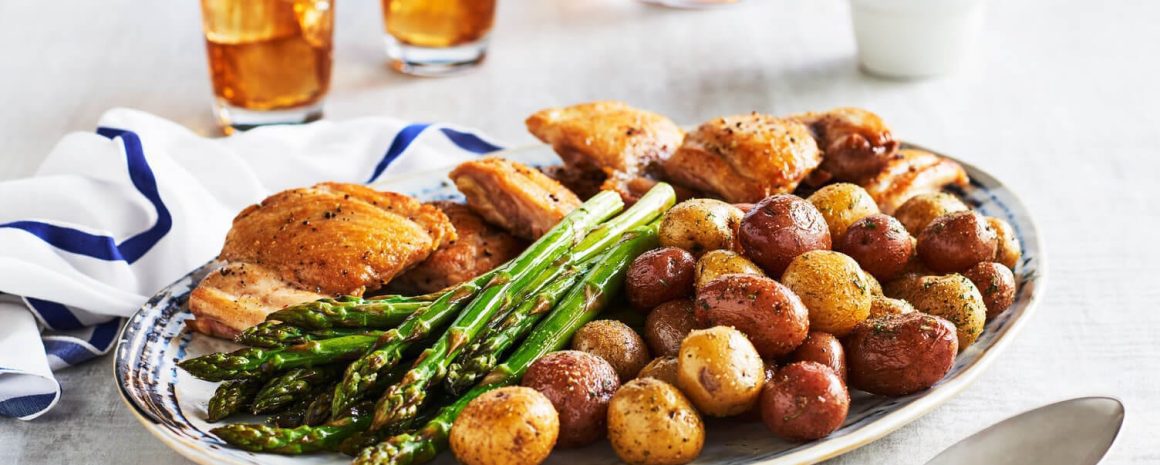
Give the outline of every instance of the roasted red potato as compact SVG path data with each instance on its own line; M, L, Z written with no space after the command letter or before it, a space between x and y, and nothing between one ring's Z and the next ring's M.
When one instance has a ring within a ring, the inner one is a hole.
M667 302L662 304L649 313L645 320L644 329L644 337L653 355L658 357L669 356L674 356L678 353L681 341L693 330L700 328L695 317L693 301L685 299Z
M900 396L927 389L946 375L952 367L959 348L954 325L942 318L918 312L880 317L864 322L845 340L849 386L874 394L893 396Z
M892 217L882 214L875 214L863 218L853 223L835 244L835 249L851 257L867 272L879 281L888 281L901 274L915 254L915 241L900 223Z
M993 260L996 255L998 243L997 234L987 223L983 216L973 211L964 211L941 216L932 221L919 235L917 251L924 264L932 270L942 273L962 272L978 263Z
M745 334L763 358L777 358L789 354L806 338L809 327L809 311L799 298L787 287L771 279L761 276L733 274L720 277L712 281L699 291L694 307L697 321L702 327L719 326L731 326Z
M561 447L576 447L590 444L604 437L607 431L607 405L620 384L617 374L611 365L603 359L585 352L567 350L547 354L530 365L521 382L523 386L537 390L550 400L559 416L559 434L557 444Z
M1003 312L1014 303L1016 291L1016 282L1011 269L1002 264L994 262L982 262L967 270L963 273L978 289L986 306L987 319L994 318Z
M696 261L692 254L682 249L674 247L662 247L640 255L631 264L626 277L626 293L629 301L635 308L647 311L665 302L690 296L693 292Z
M844 349L839 340L831 334L818 331L812 331L798 348L788 357L791 362L811 361L819 363L832 369L844 383L846 381L847 371L847 363Z
M788 194L781 194L768 197L759 202L744 217L738 230L738 238L746 256L765 270L768 276L779 277L792 260L802 253L813 250L829 250L832 244L828 225L825 219L813 204L799 197Z
M815 362L803 361L792 363L778 370L771 381L764 387L760 402L763 421L774 434L785 439L796 441L808 441L825 437L840 427L847 417L850 400L845 384L829 367Z

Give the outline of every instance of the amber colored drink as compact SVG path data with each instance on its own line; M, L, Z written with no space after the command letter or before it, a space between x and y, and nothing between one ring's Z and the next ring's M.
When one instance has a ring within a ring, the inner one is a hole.
M495 0L382 0L384 21L387 32L396 39L404 44L432 48L453 47L478 41L486 36L492 27L496 3Z
M202 0L203 23L214 93L220 103L246 110L262 111L298 108L317 104L326 93L330 81L333 20L333 2L329 0Z

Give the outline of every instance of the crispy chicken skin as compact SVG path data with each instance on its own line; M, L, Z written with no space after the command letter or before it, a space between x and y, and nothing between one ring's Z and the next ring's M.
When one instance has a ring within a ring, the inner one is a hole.
M890 158L880 172L861 184L877 203L882 212L891 214L907 200L916 195L927 193L937 192L947 185L967 186L969 179L964 169L956 162L925 151L910 149L902 149Z
M616 190L628 201L634 201L637 196L628 185L634 180L652 175L657 165L670 157L680 145L685 133L668 118L658 114L634 108L617 101L598 101L557 108L548 108L531 115L526 121L527 129L542 141L551 145L564 162L567 175L563 179L584 180L596 180L601 183L600 190ZM581 189L588 195L588 189Z
M539 171L522 164L498 157L485 157L460 164L449 175L466 198L468 206L476 213L491 223L499 226L518 237L531 240L537 239L566 215L582 203L576 195L556 181Z
M525 242L494 226L487 223L464 204L446 201L432 203L448 216L456 231L458 240L446 242L423 262L395 279L388 287L393 291L411 294L422 294L434 292L471 279L502 264L515 257L527 246Z
M799 122L756 113L744 115L723 117L708 121L686 136L683 144L664 166L668 178L673 182L695 190L717 195L729 202L755 202L773 194L791 192L821 161L822 156L815 141L807 127Z
M189 306L197 318L188 321L189 326L196 331L213 336L232 339L242 330L262 322L267 314L284 307L325 297L324 295L299 289L282 280L275 272L259 265L240 263L230 263L208 275L189 296Z
M818 145L825 155L820 168L837 180L856 182L863 180L879 172L891 158L899 147L899 142L894 139L889 129L879 116L866 110L855 108L839 108L828 111L795 115L789 118L807 125L813 133Z
M194 329L212 334L227 335L261 321L269 313L289 305L316 299L323 295L360 294L380 288L399 274L423 261L446 241L456 240L455 230L446 215L437 208L400 194L379 192L361 185L334 183L322 183L311 187L282 191L244 210L235 218L219 257L227 263L226 267L203 280L191 296L190 310L198 318L190 324Z

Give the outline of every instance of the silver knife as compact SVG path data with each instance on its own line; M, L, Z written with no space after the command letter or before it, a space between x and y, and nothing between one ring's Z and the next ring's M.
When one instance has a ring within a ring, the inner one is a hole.
M932 459L925 465L1097 465L1112 445L1121 429L1125 412L1123 404L1117 399L1106 397L1085 397L1055 403L1016 415L970 436L955 444Z

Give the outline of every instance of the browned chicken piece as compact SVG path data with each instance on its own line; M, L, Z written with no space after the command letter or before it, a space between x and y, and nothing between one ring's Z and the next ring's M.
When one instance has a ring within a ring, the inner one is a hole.
M544 109L526 119L527 129L542 141L551 145L564 162L567 170L577 172L571 176L578 179L593 178L607 180L602 187L620 192L623 196L630 197L630 191L624 186L635 178L653 174L655 166L669 158L681 144L684 134L680 127L662 115L634 108L617 101L598 101L557 108Z
M882 168L895 153L900 143L894 139L889 129L879 116L866 110L855 108L837 108L830 111L795 115L789 118L806 124L813 133L824 155L821 169L839 181L858 182L879 172Z
M773 194L791 192L821 161L821 152L807 127L799 122L756 113L718 118L705 123L688 135L680 148L665 164L665 171L670 181L695 190L717 195L732 203L755 202Z
M953 161L925 151L910 149L904 149L897 152L887 163L879 173L861 184L875 200L883 213L892 214L896 209L913 196L926 193L938 192L948 185L967 186L970 180L962 166Z
M245 265L246 272L216 273L199 284L200 297L190 301L190 310L198 319L205 318L211 322L190 324L193 328L221 334L223 328L242 329L286 305L316 299L318 295L360 295L380 288L399 274L423 261L446 241L455 240L455 231L446 215L437 208L400 194L379 192L361 185L334 183L323 183L307 188L292 189L275 194L244 210L235 218L219 257L228 263L226 271Z
M392 281L388 287L391 291L409 294L423 294L435 292L476 277L516 257L527 246L525 242L486 222L465 205L448 201L432 203L448 215L459 239L445 243L422 263Z
M566 215L582 203L576 195L556 181L539 171L513 161L497 157L485 157L460 164L449 175L466 198L468 206L487 221L503 228L518 237L531 240L537 239Z
M324 295L299 289L286 282L270 269L257 265L241 263L230 263L207 276L189 296L189 305L196 317L187 324L196 331L216 337L232 339L242 330L262 322L269 313L290 305L316 300L325 297Z

